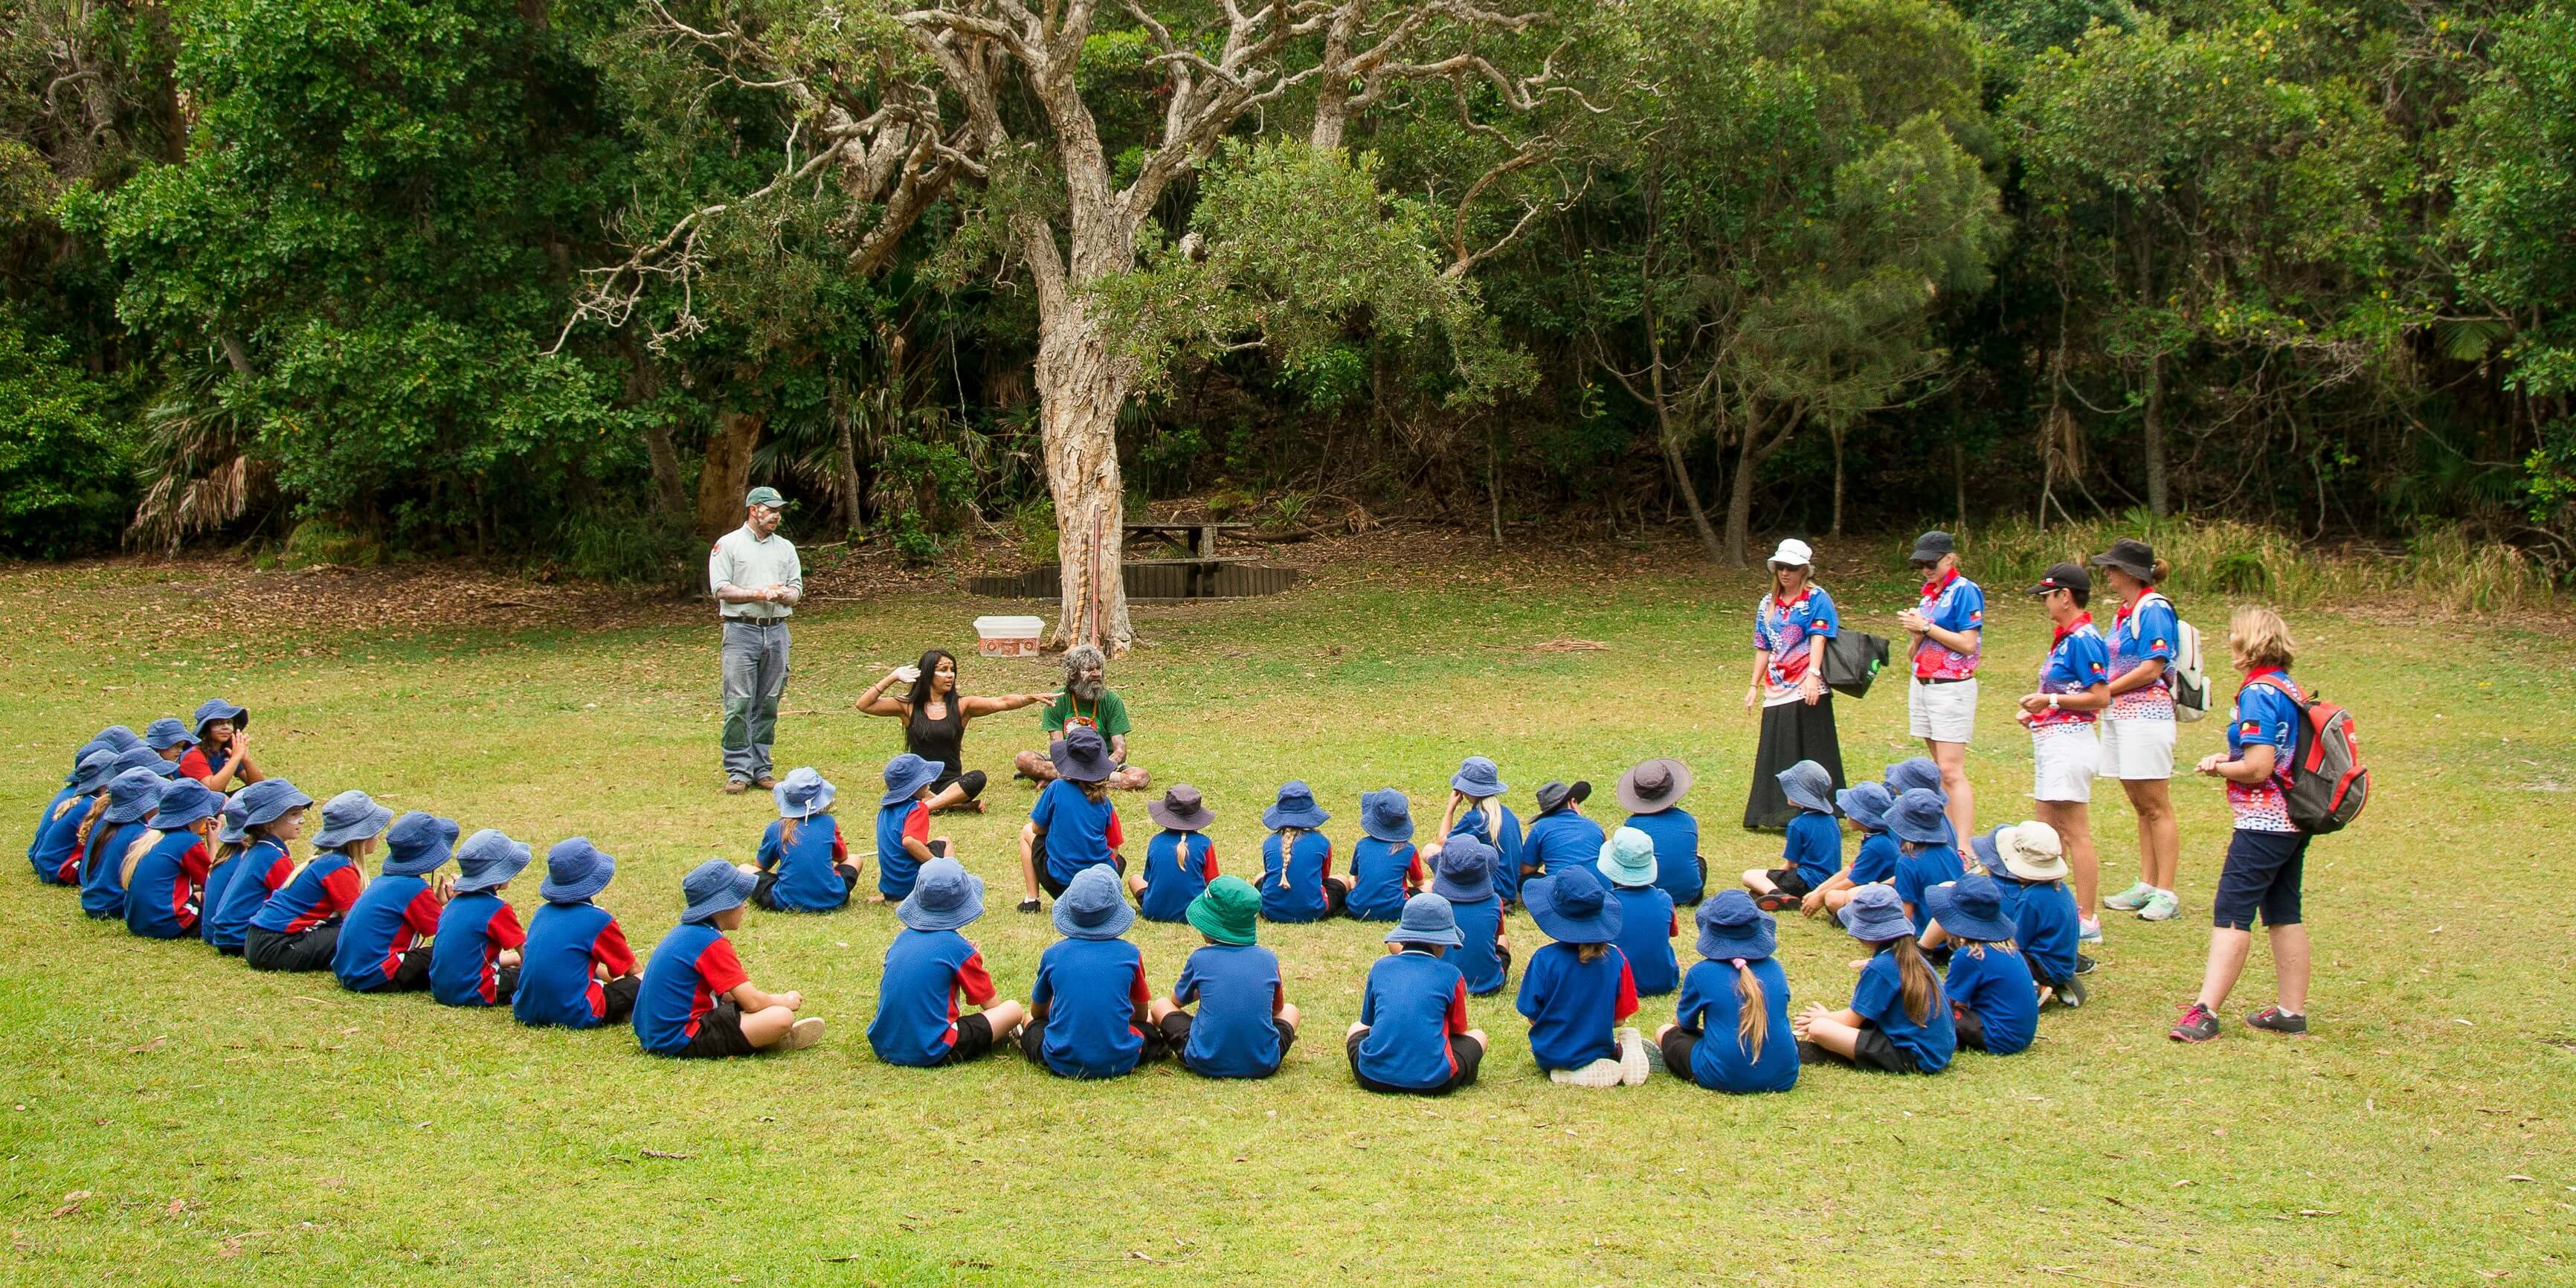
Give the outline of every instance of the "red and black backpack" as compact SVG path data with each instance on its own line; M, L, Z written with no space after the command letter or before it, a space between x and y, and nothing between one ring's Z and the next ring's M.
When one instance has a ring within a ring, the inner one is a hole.
M2294 757L2284 803L2291 822L2301 831L2316 835L2338 831L2356 820L2366 806L2370 780L2350 711L2312 694L2305 694L2276 676L2264 676L2259 682L2270 685L2299 705L2304 727L2299 750Z

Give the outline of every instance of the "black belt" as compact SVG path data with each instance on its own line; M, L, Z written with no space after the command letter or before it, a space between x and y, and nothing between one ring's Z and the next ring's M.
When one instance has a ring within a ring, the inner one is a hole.
M1937 685L1973 682L1976 677L1915 677L1914 683L1928 685Z
M787 624L787 618L765 619L728 615L722 618L725 625L740 624L765 628L771 626L783 626Z

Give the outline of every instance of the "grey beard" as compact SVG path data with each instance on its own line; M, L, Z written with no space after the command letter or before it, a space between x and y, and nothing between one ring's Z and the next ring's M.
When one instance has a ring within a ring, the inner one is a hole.
M1067 690L1076 697L1088 701L1097 701L1106 691L1105 679L1084 680L1080 679L1068 680Z

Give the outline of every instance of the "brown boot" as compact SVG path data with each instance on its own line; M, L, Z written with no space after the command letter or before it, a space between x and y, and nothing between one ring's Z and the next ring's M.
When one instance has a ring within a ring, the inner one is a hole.
M743 793L749 785L746 780L739 778L728 778L723 790L728 795L738 795Z

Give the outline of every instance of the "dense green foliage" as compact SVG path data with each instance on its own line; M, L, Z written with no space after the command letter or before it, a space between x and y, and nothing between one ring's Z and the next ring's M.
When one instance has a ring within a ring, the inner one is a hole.
M1085 287L1145 374L1116 412L1130 495L1202 494L1285 518L1317 498L1495 526L1534 519L1616 533L1684 523L1739 557L1752 530L2088 518L2137 506L2373 539L2451 530L2515 544L2562 573L2576 559L2576 17L2558 0L2331 7L2309 0L1628 0L1543 5L1520 27L1431 16L1393 53L1394 79L1291 77L1158 188L1129 269ZM749 443L749 471L813 504L808 529L883 530L912 559L1046 497L1033 360L1048 306L1020 236L1085 199L1053 144L1071 126L1025 76L990 98L998 148L978 147L973 98L908 23L938 6L735 0L632 6L581 0L106 0L0 4L0 549L30 553L285 534L311 520L368 547L547 560L621 579L670 571L717 449ZM1158 165L1179 70L1224 55L1224 5L1103 6L1067 57L1115 184ZM909 114L952 123L904 157L937 184L869 187L866 124ZM1286 70L1332 56L1319 27L1266 55ZM1416 8L1382 3L1358 26L1365 47Z

